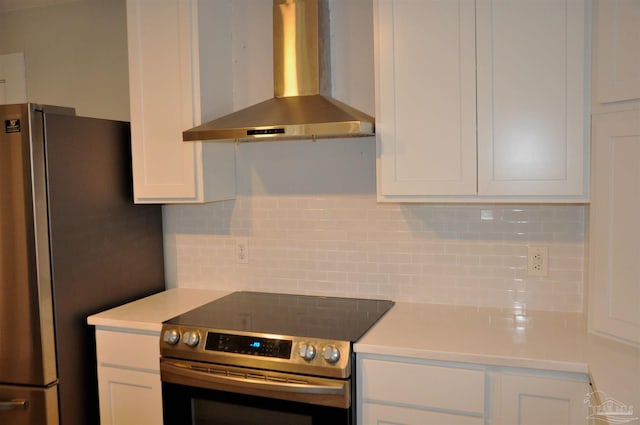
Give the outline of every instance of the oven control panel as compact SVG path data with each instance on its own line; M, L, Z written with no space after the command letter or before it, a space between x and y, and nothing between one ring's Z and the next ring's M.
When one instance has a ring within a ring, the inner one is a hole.
M247 332L232 332L208 328L195 328L165 324L162 328L160 350L162 356L184 359L242 366L247 365L285 371L295 371L323 376L344 378L350 375L351 342L266 334L255 334Z

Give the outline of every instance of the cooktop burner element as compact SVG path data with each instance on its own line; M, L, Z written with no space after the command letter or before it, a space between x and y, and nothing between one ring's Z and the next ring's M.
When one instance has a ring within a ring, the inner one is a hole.
M253 292L242 291L233 293L169 320L162 325L161 356L180 359L258 368L293 373L298 373L345 378L350 376L352 345L394 305L393 301Z

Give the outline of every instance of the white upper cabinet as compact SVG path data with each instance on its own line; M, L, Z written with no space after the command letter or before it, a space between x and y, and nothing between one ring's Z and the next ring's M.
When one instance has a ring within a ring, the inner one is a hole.
M595 69L596 83L595 88L597 101L601 103L608 103L640 99L640 3L636 0L598 0L595 9Z
M377 0L375 13L376 101L376 128L378 143L378 197L380 201L439 202L586 202L588 198L588 147L586 59L587 37L585 0Z
M127 14L133 173L135 203L196 203L235 198L235 147L232 143L212 144L182 141L182 132L206 120L231 111L232 106L230 42L223 37L230 38L229 12L222 9L231 7L223 2L202 2L201 8L198 0L127 0ZM206 84L200 82L201 76L208 79ZM217 81L217 86L211 87L210 81ZM221 39L226 41L218 43L212 41ZM208 40L206 46L199 40Z

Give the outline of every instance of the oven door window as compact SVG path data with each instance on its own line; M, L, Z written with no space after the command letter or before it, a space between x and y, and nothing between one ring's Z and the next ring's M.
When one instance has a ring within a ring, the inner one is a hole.
M341 425L352 425L351 409L343 409L239 394L192 387L168 383L163 383L163 412L165 425L272 425L322 425L326 424Z

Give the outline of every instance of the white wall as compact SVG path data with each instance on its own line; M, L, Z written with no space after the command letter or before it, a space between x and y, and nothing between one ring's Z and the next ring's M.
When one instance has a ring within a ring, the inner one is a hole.
M125 0L86 0L55 5L18 10L0 13L0 54L24 52L27 77L27 100L33 102L75 107L78 115L124 120L129 120L128 79Z

